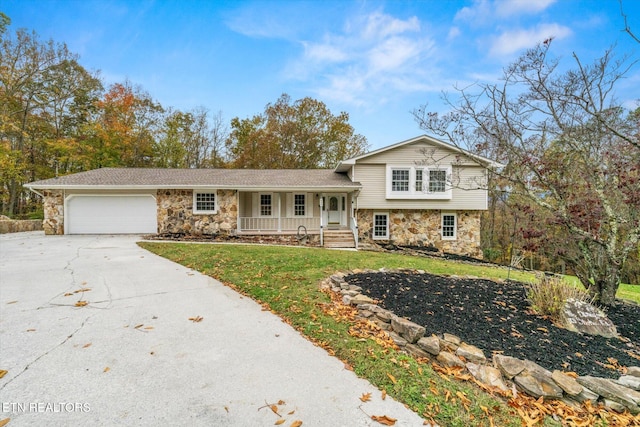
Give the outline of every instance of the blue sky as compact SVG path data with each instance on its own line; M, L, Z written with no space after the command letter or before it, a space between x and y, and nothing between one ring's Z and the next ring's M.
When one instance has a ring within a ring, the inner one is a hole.
M492 82L499 78L503 67L515 60L524 50L549 37L554 37L552 52L569 66L574 52L587 63L601 56L613 44L618 55L628 54L638 59L640 45L624 32L619 0L555 0L291 1L222 1L24 0L0 0L0 9L12 19L11 31L21 27L37 31L41 39L67 43L71 51L80 55L80 63L88 69L99 70L105 85L126 80L140 86L164 106L187 110L200 106L222 113L225 119L249 117L264 111L264 106L287 92L294 100L309 96L322 101L336 114L346 110L357 133L364 135L374 149L423 134L409 112L427 102L433 111L445 112L440 93L477 82ZM640 96L640 66L636 66L618 88L618 99L630 108ZM621 0L630 26L640 37L640 0Z

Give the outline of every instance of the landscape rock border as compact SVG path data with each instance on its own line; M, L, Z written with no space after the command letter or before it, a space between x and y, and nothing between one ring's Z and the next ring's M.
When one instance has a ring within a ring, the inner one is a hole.
M383 268L379 270L358 270L335 273L321 282L320 286L340 294L344 304L356 307L360 318L370 321L386 332L401 351L414 357L432 360L446 367L459 367L467 370L477 381L505 392L514 388L535 398L558 399L570 405L580 404L586 401L602 403L606 407L617 412L627 411L635 415L640 414L640 366L627 367L627 373L616 380L586 376L576 378L559 370L550 371L531 361L497 354L489 360L480 348L464 342L455 335L445 333L441 336L433 335L427 336L426 328L399 316L375 304L374 300L361 293L361 288L347 283L344 278L350 274L382 272L425 274L425 270L399 269L392 270Z

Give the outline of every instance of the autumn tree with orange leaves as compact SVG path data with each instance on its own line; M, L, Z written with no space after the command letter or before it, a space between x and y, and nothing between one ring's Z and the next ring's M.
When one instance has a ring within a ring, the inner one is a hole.
M232 167L240 168L254 168L258 169L281 168L289 169L302 168L333 168L341 160L365 152L368 147L367 138L356 133L353 127L348 123L349 115L344 112L334 116L323 102L307 97L293 102L288 94L283 94L275 103L266 105L265 112L246 119L233 118L231 122L231 132L226 144Z
M161 122L163 109L160 104L154 102L150 96L139 87L133 87L130 82L113 84L101 99L96 102L96 120L87 127L88 143L92 151L90 168L125 166L125 167L148 167L153 165L153 150L156 133Z

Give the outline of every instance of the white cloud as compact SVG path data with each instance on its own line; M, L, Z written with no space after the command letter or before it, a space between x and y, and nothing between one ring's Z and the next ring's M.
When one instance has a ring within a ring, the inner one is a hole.
M453 26L455 27L451 27L448 33L448 37L447 38L448 40L452 40L456 38L461 35L461 31L459 27Z
M490 55L495 56L509 55L519 50L533 47L537 44L549 38L562 39L572 34L572 30L567 27L556 24L543 24L531 29L521 29L506 31L495 38L489 51Z
M318 44L303 42L305 50L304 54L307 59L320 62L326 61L327 62L341 62L347 59L347 54L338 46L330 43Z
M494 12L491 3L487 0L474 0L472 6L468 6L464 7L457 12L454 19L467 22L481 23L485 22L493 16Z
M424 60L430 57L435 49L435 42L423 34L419 19L415 16L403 20L377 11L367 15L361 15L347 21L342 30L324 36L320 42L307 41L302 43L304 47L303 55L287 68L287 77L307 81L316 88L312 89L323 98L358 106L383 103L394 93L421 90L425 90L424 79Z
M412 17L405 21L393 17L379 12L375 12L366 17L366 24L361 34L364 39L383 39L387 37L408 32L416 32L420 30L420 23L416 16Z
M502 17L508 17L518 15L538 13L546 9L557 0L496 0L494 6L496 14Z
M464 7L457 12L454 19L475 24L486 24L514 16L535 14L544 11L557 0L474 0L471 6Z

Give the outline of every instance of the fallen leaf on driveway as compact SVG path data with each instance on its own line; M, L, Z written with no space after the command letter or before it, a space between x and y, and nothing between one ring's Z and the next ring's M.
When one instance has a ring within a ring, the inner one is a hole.
M19 301L15 300L13 301L7 302L7 305L12 304L14 304L18 302Z
M10 420L10 418L5 418L7 419L0 420L0 427L2 427L6 425L7 425L7 424Z
M152 326L147 326L143 328L146 330L151 330L155 328Z
M93 343L89 343L85 344L82 348L87 348L91 346L92 344Z
M387 392L384 390L382 390L381 397L382 400L385 400L387 395Z
M359 399L363 402L367 402L371 400L371 393L363 393L361 397Z
M78 307L83 307L87 305L89 303L86 301L79 301L75 303L75 306Z
M84 292L90 291L92 289L90 288L82 288L84 289L79 289L73 292L74 294Z
M0 378L4 377L8 372L7 370L0 370Z
M384 425L391 426L395 425L395 424L397 420L389 417L385 415L381 416L377 416L373 415L372 417L371 415L371 419L378 422L379 423Z
M279 425L283 424L286 420L283 418L281 418L277 420L274 424L275 425Z
M290 426L291 427L299 427L304 423L301 420L297 420L293 422Z
M72 296L74 294L72 293L66 293L62 296L66 296L64 297L68 296Z
M103 371L105 373L111 370L110 369L109 367L105 367Z
M204 319L202 318L204 317L198 316L194 317L191 317L187 320L189 320L195 323L200 322Z
M135 326L134 329L138 329L142 327L143 326L145 325L143 324L139 324Z
M27 329L26 332L32 332L36 331L36 329L30 328L31 329Z

